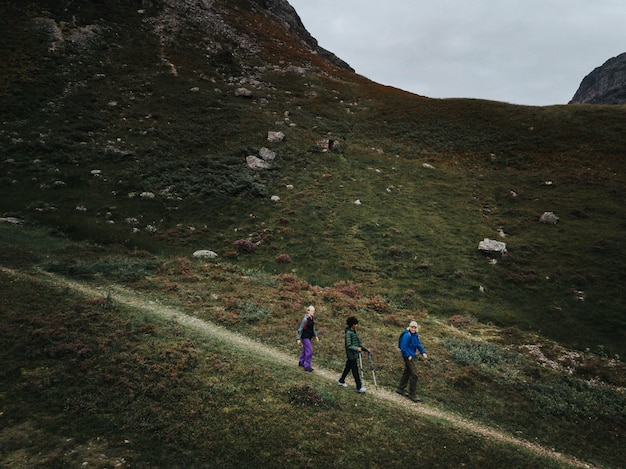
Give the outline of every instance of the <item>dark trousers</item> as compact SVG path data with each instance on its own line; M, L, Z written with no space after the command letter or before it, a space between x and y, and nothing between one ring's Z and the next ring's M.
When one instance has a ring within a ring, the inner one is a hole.
M413 396L416 394L416 389L418 376L417 372L416 359L414 358L410 360L408 358L404 357L405 366L404 371L400 379L399 388L403 390L406 388L407 382L409 385L409 394Z
M345 382L345 379L350 371L351 371L354 378L357 390L361 388L362 386L358 368L357 359L347 359L345 367L340 379L338 380L341 382Z

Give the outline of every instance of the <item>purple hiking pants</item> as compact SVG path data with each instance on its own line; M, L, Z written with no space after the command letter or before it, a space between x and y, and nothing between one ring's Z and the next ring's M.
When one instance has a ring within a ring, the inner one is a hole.
M312 363L313 349L311 343L311 339L307 338L301 339L302 345L302 349L301 354L299 360L299 365L304 367L306 370L312 368Z

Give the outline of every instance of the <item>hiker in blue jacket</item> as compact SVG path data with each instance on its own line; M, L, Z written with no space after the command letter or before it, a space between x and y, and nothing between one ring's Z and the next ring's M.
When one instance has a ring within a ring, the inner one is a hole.
M411 321L407 330L402 337L400 341L400 349L405 365L404 371L401 377L397 393L407 397L416 403L422 401L416 394L416 390L418 375L416 361L418 351L425 358L427 358L427 354L419 339L417 331L418 325L416 321ZM409 386L408 394L406 390L407 382Z

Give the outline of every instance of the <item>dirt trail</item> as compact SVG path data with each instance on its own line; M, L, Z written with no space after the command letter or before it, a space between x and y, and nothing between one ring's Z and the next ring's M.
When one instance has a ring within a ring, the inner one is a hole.
M191 316L175 308L164 305L145 294L114 285L108 285L104 287L96 287L45 272L40 272L36 275L27 274L8 269L0 266L0 270L23 280L47 283L58 288L69 288L90 297L103 298L110 296L115 301L162 318L173 320L183 325L228 342L247 351L255 352L269 360L293 367L294 356L279 351L269 346L214 324ZM393 392L370 387L367 394L401 407L414 413L445 421L459 429L530 451L538 455L548 458L570 467L593 469L593 465L534 443L518 438L506 433L463 418L455 414L439 410L424 404L415 404ZM316 368L315 374L334 382L337 378L337 371Z

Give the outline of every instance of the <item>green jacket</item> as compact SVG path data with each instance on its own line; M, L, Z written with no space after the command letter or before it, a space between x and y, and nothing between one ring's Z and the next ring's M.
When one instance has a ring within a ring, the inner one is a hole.
M366 347L362 345L361 341L356 331L346 327L345 332L345 345L347 357L349 359L356 359L359 357L359 353L357 349L359 346L364 351L369 351Z

